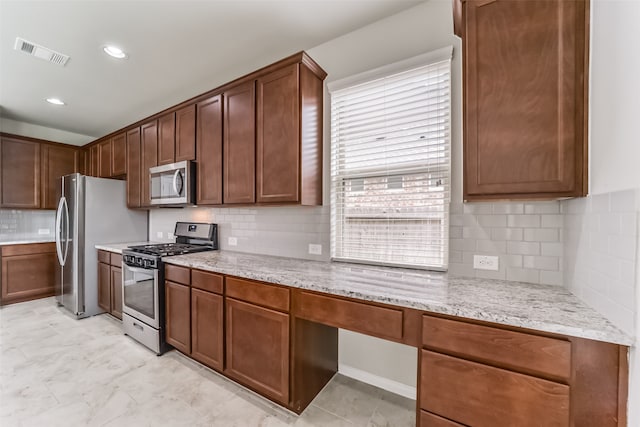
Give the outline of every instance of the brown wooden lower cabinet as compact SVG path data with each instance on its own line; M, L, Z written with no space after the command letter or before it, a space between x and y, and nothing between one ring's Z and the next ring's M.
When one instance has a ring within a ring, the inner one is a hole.
M442 315L360 300L168 265L166 277L180 282L166 281L166 321L167 341L182 352L297 413L303 411L337 371L337 327L356 331L420 348L417 409L417 425L423 427L492 426L522 426L621 427L626 425L626 386L628 379L628 347L613 344Z
M122 320L123 293L122 282L121 255L99 250L98 255L98 306L120 320Z
M569 412L570 388L566 385L429 351L421 350L420 408L466 425L494 427L499 425L510 426L569 426Z
M191 290L189 286L167 281L166 280L165 285L166 329L166 342L182 352L188 354L191 352L191 334L190 297Z
M51 296L55 294L55 278L57 262L55 250L55 243L22 244L1 246L1 286L0 303L3 305Z
M420 411L419 424L422 427L464 427L464 425L460 424L439 416L423 410Z
M270 309L247 303L230 298L226 298L226 349L227 357L225 373L229 376L271 398L285 405L289 404L289 315Z
M191 288L191 356L195 359L210 367L220 371L224 370L224 301L222 296L213 293Z

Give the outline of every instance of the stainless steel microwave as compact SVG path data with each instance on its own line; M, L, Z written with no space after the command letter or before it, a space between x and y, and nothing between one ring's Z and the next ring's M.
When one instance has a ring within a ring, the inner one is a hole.
M151 204L161 206L183 206L195 204L195 163L191 161L182 161L180 162L153 167L149 169L150 177L150 186Z

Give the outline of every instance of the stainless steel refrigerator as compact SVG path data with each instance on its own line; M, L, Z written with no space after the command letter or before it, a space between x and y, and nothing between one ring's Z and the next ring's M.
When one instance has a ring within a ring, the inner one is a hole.
M56 298L59 305L63 306L78 318L91 316L104 312L98 305L97 271L98 267L96 244L146 241L148 233L147 211L129 210L126 205L126 185L125 181L84 176L78 173L64 176L57 181L59 200L56 216L56 247L59 267L56 272Z

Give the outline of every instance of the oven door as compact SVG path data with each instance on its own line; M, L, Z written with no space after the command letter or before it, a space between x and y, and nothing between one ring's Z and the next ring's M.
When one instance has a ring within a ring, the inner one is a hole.
M187 161L150 168L150 192L152 205L172 205L177 204L182 205L190 203L189 197L190 191L190 163Z
M157 329L160 329L159 300L158 290L159 282L159 269L148 269L130 266L124 263L122 264L123 284L123 311L133 317Z

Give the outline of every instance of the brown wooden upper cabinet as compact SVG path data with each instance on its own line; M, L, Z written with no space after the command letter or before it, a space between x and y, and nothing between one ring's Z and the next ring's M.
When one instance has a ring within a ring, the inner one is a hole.
M99 157L100 159L99 151L99 147L97 144L90 147L89 151L90 159L90 167L89 176L99 177Z
M108 178L112 176L112 158L113 154L112 147L112 141L113 140L109 139L98 144L99 159L98 160L98 176L104 178Z
M150 182L149 168L153 167L158 165L158 122L156 119L141 126L141 172L140 179L141 187L140 194L141 200L140 204L144 207L151 207Z
M123 132L111 138L111 145L112 149L111 158L111 176L114 177L126 175L126 133Z
M573 197L587 195L587 130L588 50L588 1L562 1L454 0L454 27L457 35L462 37L463 63L464 194L466 200Z
M126 182L127 190L127 206L130 208L137 208L141 207L141 168L142 164L141 151L141 143L140 128L134 128L126 133L127 151L126 160L127 168L127 178Z
M224 102L223 115L223 200L225 204L247 204L255 202L255 84L253 80L226 90L223 95Z
M65 175L73 173L78 170L78 150L72 147L60 145L46 144L41 144L41 209L56 209L58 201L58 182L59 178Z
M1 200L0 206L10 208L36 209L40 207L41 200L40 195L41 186L40 177L41 170L40 143L6 137L0 138L0 160L1 170L0 174Z
M304 205L322 205L322 138L323 82L326 74L313 60L303 53L298 63L288 64L259 77L256 82L257 102L256 144L257 162L256 169L257 203L298 203Z
M187 160L196 160L196 105L193 104L188 106L167 114L158 119L158 164L161 165Z
M198 205L217 205L222 204L222 95L217 95L197 103L196 137L197 145L197 165L196 200Z

